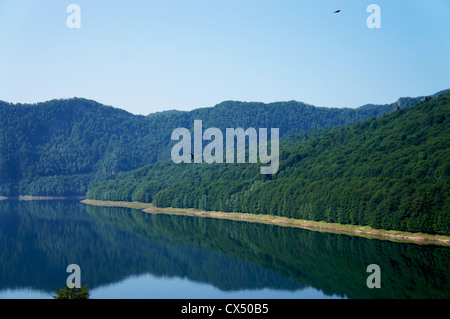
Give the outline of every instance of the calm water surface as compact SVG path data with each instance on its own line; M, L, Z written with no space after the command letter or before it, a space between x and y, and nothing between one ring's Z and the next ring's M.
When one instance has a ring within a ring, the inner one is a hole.
M78 264L81 269L81 285L87 284L92 298L180 298L184 299L207 298L265 298L450 298L450 248L432 245L403 244L342 235L322 233L299 229L234 221L164 215L152 215L126 208L108 208L87 206L76 201L0 201L0 298L52 298L56 287L63 288L68 276L66 269L69 264ZM381 269L381 289L369 289L365 283L369 274L366 270L369 264L378 264Z

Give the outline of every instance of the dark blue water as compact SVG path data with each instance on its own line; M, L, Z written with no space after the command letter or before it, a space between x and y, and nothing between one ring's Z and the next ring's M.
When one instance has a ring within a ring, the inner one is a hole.
M0 201L0 298L52 298L56 287L63 288L69 275L66 271L68 264L78 264L81 270L81 285L87 285L92 298L261 298L265 299L282 298L450 298L449 248L431 245L405 244L267 225L234 221L166 215L153 215L125 208L108 208L87 206L76 201ZM370 274L366 271L369 264L379 264L381 272L381 288L368 288L366 281Z

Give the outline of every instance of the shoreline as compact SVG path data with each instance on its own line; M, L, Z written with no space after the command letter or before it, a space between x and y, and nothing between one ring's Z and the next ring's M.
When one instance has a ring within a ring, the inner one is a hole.
M83 200L86 198L83 196L40 196L22 195L18 195L20 196L16 196L8 197L0 196L0 201L3 200L16 200L24 201L45 200Z
M137 209L147 213L154 214L181 215L186 216L206 218L224 219L248 222L254 222L280 226L285 227L293 227L316 231L357 236L372 239L376 239L387 240L396 242L420 244L435 244L450 247L450 236L406 232L389 230L375 229L368 226L347 225L296 219L270 215L260 215L199 210L195 209L171 208L158 208L149 203L129 202L104 201L85 199L80 202L88 205L106 207L117 207Z

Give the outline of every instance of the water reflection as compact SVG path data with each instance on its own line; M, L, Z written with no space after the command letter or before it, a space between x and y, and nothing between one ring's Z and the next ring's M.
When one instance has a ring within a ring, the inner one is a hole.
M336 296L354 298L450 298L450 273L447 265L450 258L450 249L445 247L401 244L341 235L326 234L297 229L243 222L164 215L152 215L129 209L93 207L70 201L43 201L34 202L2 201L0 207L0 291L30 287L47 293L53 293L55 287L63 286L68 275L65 271L68 264L75 263L80 265L82 270L82 283L88 283L90 290L108 298L119 298L124 282L135 284L150 281L162 287L169 287L169 280L182 280L191 291L191 298L196 298L209 289L222 292L221 296L226 298L227 293L250 291L266 291L274 296L274 291L296 292L300 291L307 292L310 287L320 291L322 296ZM374 263L380 265L382 272L382 289L368 289L366 285L366 266ZM157 298L153 295L140 297Z

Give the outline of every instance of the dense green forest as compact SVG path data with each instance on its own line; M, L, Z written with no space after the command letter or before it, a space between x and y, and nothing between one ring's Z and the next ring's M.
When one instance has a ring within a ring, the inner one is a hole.
M98 182L114 178L120 172L127 172L157 161L170 159L170 151L174 143L169 139L174 128L183 127L192 130L194 119L202 119L204 127L215 127L223 130L228 127L280 128L280 137L302 132L302 139L317 135L317 130L353 123L382 115L400 108L416 104L422 98L418 98L401 98L395 103L384 105L366 105L357 109L316 107L295 101L272 103L268 104L227 101L213 107L197 109L189 112L173 111L156 113L145 116L134 115L120 109L106 106L93 101L79 98L63 100L55 100L34 104L13 104L0 101L0 195L6 196L23 195L46 195L53 196L84 195L88 189Z
M429 98L409 108L402 108L381 117L338 128L301 143L287 143L280 151L280 168L276 175L260 175L259 164L174 164L169 161L156 163L128 173L120 174L115 180L101 183L89 191L87 197L95 199L151 202L160 207L194 208L222 211L277 215L310 220L367 225L377 228L450 235L450 153L449 149L450 133L450 91L434 98Z

